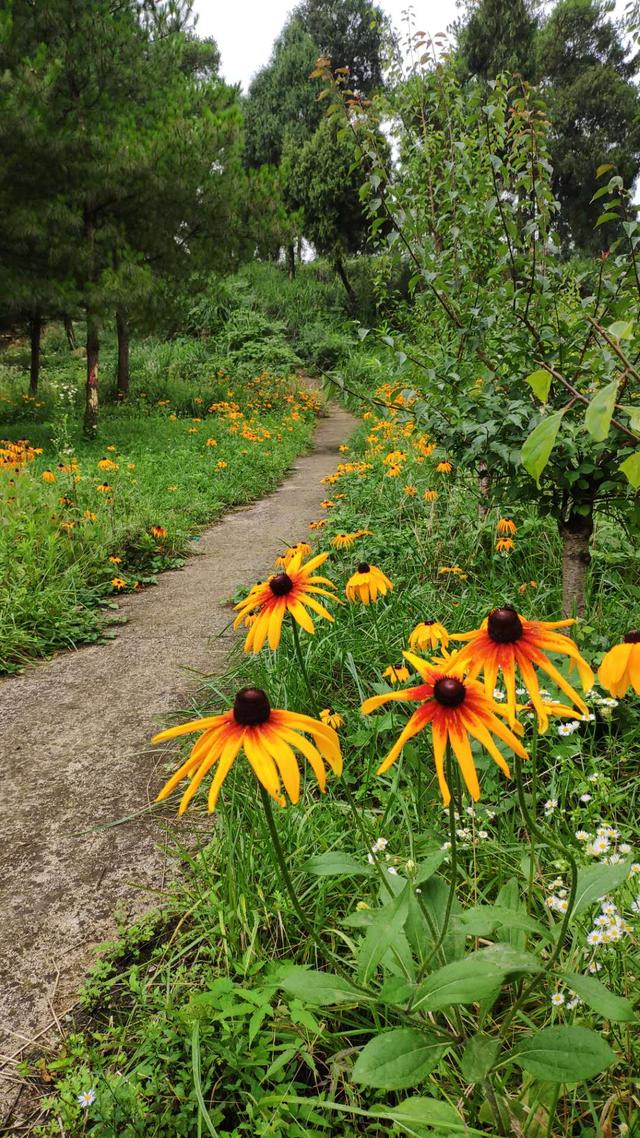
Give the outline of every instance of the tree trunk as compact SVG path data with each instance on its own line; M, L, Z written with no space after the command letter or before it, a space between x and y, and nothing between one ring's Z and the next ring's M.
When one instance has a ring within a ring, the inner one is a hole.
M129 331L126 317L122 309L116 309L116 320L118 343L117 382L117 399L122 400L127 398L129 391Z
M566 520L560 520L558 525L563 547L562 558L562 588L563 616L568 617L584 615L586 585L588 568L591 560L590 541L593 531L593 513L586 515L570 513Z
M70 352L76 349L76 341L74 328L72 318L67 314L63 314L63 322Z
M344 265L340 257L336 257L334 264L335 270L341 281L346 291L350 305L354 304L356 300L356 295L347 276Z
M491 476L489 473L487 465L484 461L480 461L478 468L478 491L479 495L478 504L478 514L481 519L485 518L489 511L489 498L491 486Z
M289 244L287 247L287 256L288 276L290 280L295 279L296 268L295 261L295 248L293 244Z
M85 413L84 418L84 432L89 438L94 438L97 433L99 401L98 386L99 344L99 334L97 318L95 314L87 311L86 365L87 369Z
M38 387L41 359L41 346L42 317L39 310L36 310L30 321L30 383L29 390L31 395L35 395L38 391Z

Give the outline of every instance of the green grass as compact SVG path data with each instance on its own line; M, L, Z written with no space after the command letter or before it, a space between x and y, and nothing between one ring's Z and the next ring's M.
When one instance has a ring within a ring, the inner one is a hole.
M474 1135L526 1134L526 1138L599 1138L639 1132L640 1116L633 1075L640 1057L634 1023L605 1018L588 1005L552 1007L551 995L571 992L559 969L588 975L591 961L602 966L596 977L616 995L637 999L639 914L634 904L640 888L625 866L638 851L637 775L634 759L640 736L640 710L633 696L610 707L597 687L588 702L595 718L564 737L553 721L525 772L525 802L544 833L532 852L513 787L487 755L473 748L483 796L473 812L453 781L458 848L452 930L440 948L424 913L440 927L452 878L448 820L439 796L427 734L416 736L386 776L375 771L408 717L406 705L391 705L365 718L358 712L362 698L388 689L381 672L400 661L410 630L420 620L438 619L452 632L470 630L496 605L513 602L527 618L557 619L560 595L558 537L549 521L522 507L514 553L500 556L493 547L500 502L480 521L474 485L439 475L400 426L375 427L384 444L369 450L364 431L348 460L357 464L327 488L327 524L317 535L316 548L326 548L335 533L370 529L347 551L335 551L323 570L341 589L362 558L385 569L395 589L374 607L344 605L333 624L317 619L315 636L301 639L314 697L343 716L344 775L322 797L307 769L300 804L276 813L276 822L300 905L319 938L319 947L302 926L276 868L252 770L240 758L225 782L210 840L193 851L188 815L180 824L190 837L178 851L184 873L157 917L123 932L87 980L84 999L89 1020L44 1067L56 1083L49 1120L38 1133L106 1136L257 1135L273 1138L407 1134L448 1138L458 1110ZM490 942L531 953L542 972L507 982L492 1000L412 1015L406 1000L415 978ZM575 630L581 650L594 667L623 633L638 595L638 555L612 526L602 525L596 536L587 618ZM175 715L176 720L226 709L243 683L266 689L274 706L315 713L288 629L278 652L238 658L226 676L210 682L209 697ZM565 1086L526 1073L516 1059L516 1047L552 1025L593 1031L613 1048L618 1066ZM393 1090L354 1077L354 1064L370 1040L409 1023L422 1033L439 1030L446 1046L431 1071ZM604 872L603 883L573 921L555 970L549 961L562 917L547 902L568 886L571 855L585 874ZM313 974L299 979L286 962L332 973L336 955L344 972L369 993L339 1006L313 998ZM599 891L612 897L631 929L618 942L592 949L586 939L598 912ZM366 968L367 956L407 881L409 915L395 926L378 963ZM575 834L607 825L617 830L606 855L590 856ZM308 860L334 851L356 860L356 871L321 875ZM513 915L501 927L475 909L466 937L460 922L465 909L497 904ZM392 1121L401 1103L414 1095L427 1096L414 1126ZM619 871L607 858L627 843L632 848L617 886L607 885ZM388 477L384 456L396 448L405 453L399 477ZM501 1058L490 1076L474 1074L495 1045ZM389 842L374 867L367 860L368 849L381 836ZM93 1087L97 1100L85 1113L75 1097ZM530 719L524 716L526 746L537 746ZM450 1122L428 1127L425 1120L433 1109ZM422 497L432 487L440 493L434 504Z
M53 330L46 348L47 365L37 399L24 398L17 385L20 372L16 351L5 365L0 400L4 422L0 427L0 439L26 439L42 452L17 471L10 460L0 470L0 671L12 671L32 658L100 637L115 594L151 584L160 570L181 565L190 536L229 507L245 503L276 486L311 436L317 397L300 394L296 376L264 374L240 381L207 363L206 345L197 340L166 344L154 340L138 345L133 363L136 380L131 401L122 405L107 402L102 411L98 440L87 442L80 429L82 359L70 357ZM137 358L144 356L146 370L140 379L136 374ZM44 471L50 471L56 481L43 482ZM111 584L116 577L125 583L121 588Z

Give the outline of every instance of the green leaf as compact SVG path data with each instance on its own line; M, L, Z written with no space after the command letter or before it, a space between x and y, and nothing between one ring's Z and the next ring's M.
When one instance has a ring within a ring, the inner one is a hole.
M413 1005L414 1009L435 1010L458 1004L472 1004L492 996L509 973L534 973L542 971L542 966L534 956L517 950L506 944L497 944L479 950L432 973L418 989Z
M618 221L618 213L611 211L607 211L599 216L595 223L594 228L596 228L611 221Z
M461 1072L466 1082L474 1084L483 1081L495 1063L500 1047L500 1040L491 1037L483 1033L477 1033L468 1040L461 1059Z
M375 913L374 918L368 929L358 954L358 978L364 983L372 976L388 949L393 945L404 926L408 913L408 888L406 884L401 893L383 908Z
M619 380L616 379L596 393L586 410L585 425L587 430L596 441L602 441L607 437L614 409Z
M307 860L303 865L303 870L319 876L359 876L371 876L373 872L373 867L356 859L349 854L338 851L332 851L323 854L317 855Z
M573 911L574 917L589 907L600 898L608 894L622 884L628 876L631 861L627 860L614 865L600 864L587 867L579 870L577 888Z
M620 465L619 469L627 478L632 487L637 490L640 486L640 451L636 451Z
M464 930L467 935L490 936L496 928L505 925L511 928L525 931L534 932L544 937L548 935L547 930L538 922L523 912L516 911L500 905L481 905L465 910L457 920L458 926Z
M561 977L571 989L591 1008L606 1019L618 1022L630 1022L636 1018L633 1005L627 998L619 996L609 991L598 979L593 976L570 972L562 972Z
M511 1055L515 1063L534 1077L555 1083L572 1083L592 1078L604 1071L616 1061L615 1053L598 1033L584 1027L572 1026L558 1026L543 1029L522 1042Z
M598 166L596 170L596 178L598 179L606 173L610 171L614 168L613 164L609 163L605 163Z
M309 1005L321 1007L338 1005L344 1003L355 1004L366 1002L367 996L341 977L334 974L311 970L300 966L287 965L280 971L278 979L279 986L289 994Z
M630 426L632 430L640 433L640 405L621 405L621 410L626 413L629 418Z
M538 486L541 474L548 461L558 433L564 412L564 410L560 410L542 419L524 442L521 452L521 460L522 464L531 476L535 479Z
M545 369L540 369L531 373L525 377L525 382L529 384L537 397L542 403L546 403L548 398L552 375Z
M419 885L428 880L437 870L447 856L447 852L442 850L437 850L426 857L424 861L420 862L417 867L414 879L414 884Z
M632 338L633 332L633 321L616 321L607 328L607 331L612 338L619 340Z
M407 1130L412 1135L420 1135L424 1132L431 1134L434 1128L450 1133L449 1127L454 1126L460 1127L462 1123L461 1117L455 1109L449 1103L426 1096L413 1096L392 1107L385 1109L385 1117L391 1121Z
M361 1084L387 1090L393 1090L411 1087L422 1081L440 1061L447 1049L437 1035L411 1028L399 1028L380 1034L369 1041L360 1054L354 1066L352 1076L354 1081Z

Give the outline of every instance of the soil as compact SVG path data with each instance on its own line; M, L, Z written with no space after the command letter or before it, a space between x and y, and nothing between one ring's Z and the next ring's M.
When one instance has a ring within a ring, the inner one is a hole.
M173 825L173 810L146 812L162 783L166 756L148 742L173 710L189 708L201 679L224 671L236 634L231 632L229 600L237 589L264 577L284 543L305 539L309 522L320 515L319 504L326 493L319 480L335 467L338 445L348 438L357 423L345 410L333 407L317 428L311 453L299 459L280 489L250 506L234 511L202 534L184 568L161 575L156 587L122 599L120 611L128 617L115 639L63 654L0 682L0 730L3 778L0 871L0 1117L20 1088L15 1063L37 1038L38 1047L58 1030L77 998L77 990L97 944L116 933L116 914L126 923L156 905L168 878L176 872L162 842Z

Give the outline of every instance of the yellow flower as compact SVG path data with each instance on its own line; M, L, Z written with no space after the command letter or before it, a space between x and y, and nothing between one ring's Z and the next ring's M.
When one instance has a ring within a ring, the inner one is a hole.
M496 530L499 535L515 535L517 528L515 524L511 519L502 518L497 522Z
M223 469L227 468L227 462L223 460L219 460L215 466L219 469Z
M122 563L122 558L118 556L109 556L108 561L114 565L118 565Z
M112 491L112 487L107 483L103 483L96 486L96 490L101 493L106 494L110 493Z
M338 599L323 586L335 589L335 585L325 577L314 575L314 571L329 558L329 553L320 553L304 564L302 552L297 552L290 562L286 571L273 576L266 582L255 585L244 600L235 606L238 615L234 622L234 628L238 628L255 608L259 611L257 618L250 628L245 641L244 651L258 653L267 640L271 650L276 650L280 642L283 619L287 613L306 631L312 635L316 630L307 609L333 622L334 618L315 597L321 595L331 600Z
M414 496L418 493L416 487L412 484L407 484L404 488L404 494L408 496Z
M405 682L409 679L410 675L409 669L403 664L398 664L387 667L382 673L383 677L387 678L390 684L394 685Z
M439 785L445 806L449 804L451 796L445 775L444 762L447 743L451 746L468 790L475 801L480 797L480 789L469 739L474 737L490 755L506 776L510 777L509 767L492 737L496 737L522 758L527 758L527 754L513 732L498 717L506 714L480 684L464 678L460 667L445 671L429 664L413 654L405 652L405 657L424 681L417 686L371 697L362 704L362 713L367 714L390 700L416 701L419 705L376 773L382 774L396 761L406 742L431 725L433 753ZM514 731L522 733L521 724L514 724Z
M111 585L115 588L119 590L126 588L126 581L119 577L114 577L111 582Z
M622 643L616 645L608 651L603 660L598 671L598 678L601 685L610 692L614 698L621 698L625 696L629 688L633 687L636 694L640 696L640 630L635 629L626 633Z
M115 445L107 445L105 449L110 452L115 452L117 448L116 447ZM144 393L139 393L142 394L146 394Z
M342 727L344 723L343 717L338 713L329 708L325 708L319 712L319 717L322 722L336 730Z
M436 472L443 473L447 474L452 472L453 468L452 464L448 461L444 461L436 464Z
M217 439L213 438L208 438L206 441L206 446L209 447L213 447L218 445Z
M186 723L157 734L151 742L156 743L194 732L201 733L188 758L157 795L157 801L165 799L183 779L190 778L190 783L180 802L179 815L183 814L206 775L216 765L216 770L208 793L208 811L214 812L220 790L239 752L243 751L257 779L272 798L282 807L287 803L282 787L294 805L300 798L300 774L295 752L303 755L310 764L322 793L326 787L325 761L337 777L342 773L342 759L338 737L332 727L308 716L286 710L272 709L266 694L261 689L245 688L236 694L233 708L221 714Z
M439 496L436 490L429 489L424 492L423 496L426 502L434 502Z
M433 650L441 643L445 649L449 641L449 634L443 625L434 620L429 620L418 624L411 633L409 639L409 644L411 648L420 651L424 651L428 649Z
M93 512L89 510L85 510L83 514L84 519L89 520L87 521L93 522L97 520L97 515Z
M97 464L98 469L105 471L117 471L119 468L117 463L112 460L107 458L102 458L104 459L99 460Z
M335 502L331 500L324 500L320 502L320 507L327 509L334 508Z
M458 566L454 566L450 567L446 566L441 566L438 570L439 575L443 575L452 574L457 576L462 581L467 580L467 574Z
M340 533L334 536L331 540L332 545L339 549L348 548L354 544L358 537L362 535L365 531L356 531L358 532L346 533Z
M314 521L309 524L309 528L314 530L323 528L326 524L326 518L325 518Z
M518 588L518 592L521 594L524 594L528 588L537 589L538 585L537 581L531 580L532 581L522 583Z
M382 596L393 589L393 584L380 569L366 562L362 562L358 565L356 573L351 576L346 586L346 594L349 601L361 600L365 604L377 601L378 596Z
M300 542L287 548L284 554L276 558L275 565L286 569L298 552L303 558L310 555L312 551L311 546L305 542Z
M162 526L155 525L150 527L150 532L153 537L157 539L161 539L167 537L168 531Z
M42 474L42 480L46 483L55 483L56 477L54 473L50 470L45 470Z
M401 472L401 467L398 465L393 465L388 467L386 474L387 477L397 477Z
M510 553L515 549L515 544L511 537L499 537L496 542L496 546L495 547L497 552Z

